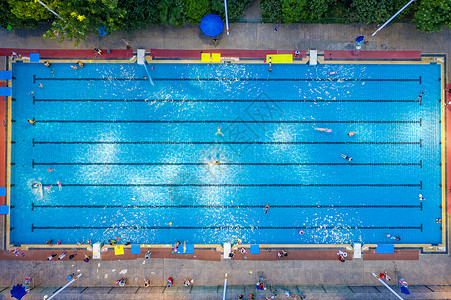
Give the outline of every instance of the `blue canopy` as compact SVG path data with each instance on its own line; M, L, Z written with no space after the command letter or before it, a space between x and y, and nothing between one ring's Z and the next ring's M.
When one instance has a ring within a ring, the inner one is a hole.
M200 26L201 29L205 35L213 37L217 37L219 34L223 32L223 29L224 23L218 15L210 14L202 18Z
M14 286L10 292L11 293L11 297L13 297L19 300L22 299L23 296L27 294L26 290L25 292L25 287L22 286L22 284L18 284Z

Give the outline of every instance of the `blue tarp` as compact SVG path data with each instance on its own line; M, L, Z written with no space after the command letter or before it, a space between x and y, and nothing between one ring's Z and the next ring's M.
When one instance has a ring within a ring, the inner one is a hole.
M38 64L39 60L39 53L31 53L30 56L30 62L37 62Z
M258 254L260 253L259 246L260 245L251 245L250 248L250 253L253 254Z
M131 245L131 254L138 254L142 253L140 251L140 245Z
M0 80L10 80L12 77L12 72L10 71L0 71Z
M410 292L407 287L403 286L401 286L401 293L408 294L410 294Z
M11 293L11 297L13 297L19 300L22 299L23 296L27 294L26 290L25 292L25 287L22 286L22 284L18 284L14 286L10 292Z
M177 249L177 254L194 254L194 244L186 244L186 248L185 250L183 245L180 245Z
M102 26L98 28L99 36L103 36L109 33L108 32L107 30L106 32L106 26Z
M0 205L0 215L5 215L9 214L9 206L7 205Z
M11 87L0 87L0 96L11 96L12 92L11 91Z
M376 253L381 254L383 253L388 254L386 253L393 254L394 252L394 244L378 244L377 247Z

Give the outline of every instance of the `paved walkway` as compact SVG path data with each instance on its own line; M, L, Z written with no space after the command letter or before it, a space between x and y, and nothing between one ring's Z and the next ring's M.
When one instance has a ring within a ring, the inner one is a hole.
M163 258L150 260L90 262L69 261L34 262L0 261L0 287L23 281L26 275L34 274L37 284L45 286L57 286L67 283L67 275L73 272L80 272L84 274L78 284L84 286L110 286L120 277L128 277L130 284L140 284L144 277L148 277L154 285L164 285L167 278L172 275L179 286L185 277L194 278L197 285L223 285L224 273L229 273L229 285L255 285L256 271L263 271L275 284L322 285L375 285L375 280L370 273L387 270L391 275L396 270L401 272L410 284L428 284L451 285L451 256L443 254L420 255L419 261L365 261L358 259L341 264L337 261L296 261L284 260L268 262L256 261L193 261ZM230 25L230 36L223 35L217 48L230 49L254 49L305 50L314 48L320 50L352 50L354 46L354 37L364 34L368 41L363 50L419 50L425 53L449 53L451 48L450 30L428 34L417 32L413 24L391 24L371 39L371 33L376 29L376 25L333 25L311 24L278 25L279 31L274 31L274 24L239 23ZM91 36L79 45L78 49L109 48L125 48L124 40L130 40L133 48L158 49L210 49L214 48L210 39L205 37L196 26L185 26L181 28L171 28L163 26L151 26L148 30L136 33L132 36L120 32L108 37ZM53 40L46 40L42 38L45 28L31 31L22 30L8 31L0 28L0 39L4 48L73 49L73 42L59 43Z

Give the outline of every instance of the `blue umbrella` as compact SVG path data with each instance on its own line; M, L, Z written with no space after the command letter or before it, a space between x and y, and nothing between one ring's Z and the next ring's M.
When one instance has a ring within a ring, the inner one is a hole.
M13 297L19 300L22 299L23 296L27 294L26 290L25 292L25 287L22 286L22 284L18 284L14 286L10 292L11 293L11 297Z
M217 37L219 34L223 32L223 29L224 23L218 15L210 14L202 18L200 26L201 29L205 35L213 37Z

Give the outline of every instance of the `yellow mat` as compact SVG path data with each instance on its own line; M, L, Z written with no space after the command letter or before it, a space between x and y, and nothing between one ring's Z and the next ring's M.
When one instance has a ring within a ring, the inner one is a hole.
M271 57L271 63L293 63L293 55L291 54L270 54L266 56L266 60L268 64Z
M219 53L212 53L212 62L216 63L220 63L221 61L221 54Z
M201 61L204 62L210 62L211 60L210 53L201 53Z
M122 255L124 254L124 250L123 245L117 245L115 246L114 247L115 255Z

